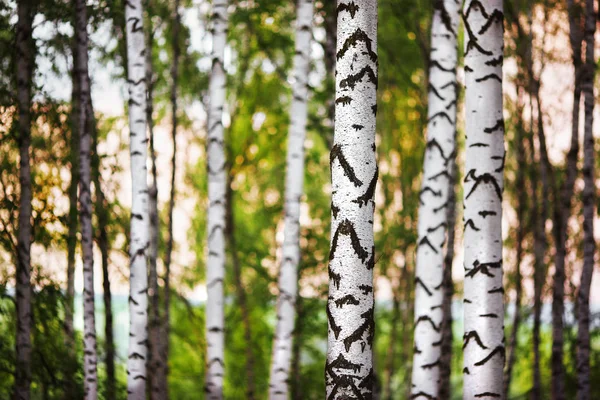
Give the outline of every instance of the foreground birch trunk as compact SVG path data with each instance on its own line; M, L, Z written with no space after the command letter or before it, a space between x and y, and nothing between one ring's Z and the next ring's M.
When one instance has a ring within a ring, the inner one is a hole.
M584 187L583 192L583 212L584 220L583 224L584 238L583 248L584 252L582 273L577 300L578 333L577 338L577 359L576 363L578 378L577 400L591 400L590 363L590 309L589 305L591 284L594 267L594 258L596 246L594 236L595 200L595 194L596 190L594 172L595 167L594 154L593 119L594 103L594 78L595 74L594 39L596 28L596 16L593 0L586 0L585 40L586 44L586 54L585 73L582 84L582 89L584 96L584 104L585 118L583 148L584 149L583 172Z
M16 294L16 311L17 319L15 376L13 397L17 400L29 400L30 396L31 376L31 326L32 322L31 309L31 285L30 281L31 267L31 239L32 233L31 218L32 206L31 208L32 194L30 157L31 135L31 93L34 56L32 35L34 10L33 1L19 1L17 5L18 21L16 25L16 47L17 57L16 62L17 96L19 115L18 141L19 145L19 181L20 191L17 248Z
M146 49L143 25L142 4L141 0L128 0L125 5L127 48L127 65L129 100L130 157L131 161L132 193L132 208L130 232L130 283L129 306L130 325L127 370L127 388L129 400L146 400L146 365L148 354L148 317L147 310L148 299L147 254L149 246L149 230L147 168L146 104L147 88L145 65L145 55Z
M374 312L373 271L375 261L373 228L374 208L374 195L378 174L375 143L377 70L377 0L365 0L360 2L350 1L338 1L335 128L334 141L330 157L332 181L332 211L331 244L329 260L329 292L327 308L328 324L328 347L325 371L327 399L372 398L375 380L373 365Z
M463 399L470 399L487 397L504 398L503 381L503 371L505 354L503 324L504 311L502 277L502 202L504 159L504 127L502 103L503 27L503 0L470 0L465 3L464 21L466 33L465 44L466 120L466 152L464 190L464 241L465 245L464 318L464 376Z
M312 30L313 4L312 0L298 0L295 44L296 50L294 60L294 83L290 113L291 121L288 139L286 181L284 238L279 279L279 292L277 310L277 322L271 364L269 392L269 398L287 400L289 396L290 368L292 353L292 340L294 331L296 299L298 287L298 266L300 259L299 237L300 233L300 203L303 193L304 169L304 145L308 112L307 106L308 96L308 77L310 66L310 51Z
M228 15L228 0L214 0L212 17L213 29L212 67L209 86L208 133L207 149L208 189L207 233L208 237L207 282L206 321L207 355L206 386L206 397L211 400L223 398L224 363L224 290L225 266L225 235L226 187L227 183L226 174L226 162L224 148L224 130L222 122L222 116L225 99L226 74L224 68L224 53L226 42Z
M457 57L457 32L460 6L456 0L437 0L435 4L432 25L432 48L430 57L427 143L425 152L419 211L417 256L415 276L415 305L414 350L412 374L411 397L421 396L437 398L439 388L441 352L444 293L443 281L444 263L444 246L447 228L447 210L451 180L455 146L457 91L456 73Z

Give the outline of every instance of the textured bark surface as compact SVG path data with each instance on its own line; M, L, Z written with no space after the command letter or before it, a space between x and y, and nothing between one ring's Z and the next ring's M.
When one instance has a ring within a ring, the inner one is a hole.
M31 93L34 56L32 33L32 27L34 11L33 1L20 1L17 5L18 20L16 26L16 47L17 55L16 62L17 96L19 115L18 141L19 145L19 180L20 192L17 247L16 298L17 328L16 333L16 354L14 392L14 399L19 400L28 400L30 396L31 374L31 285L30 281L31 265L31 242L32 238L31 215L31 205L32 195L30 157L31 133Z
M590 309L589 305L591 284L594 267L594 258L596 246L594 236L595 200L595 194L596 190L594 172L595 168L593 127L595 63L594 52L594 37L596 30L596 14L594 8L594 0L586 0L585 38L586 48L584 73L582 87L584 99L585 123L584 127L583 152L584 159L583 164L583 178L584 182L583 197L583 212L584 220L583 225L584 239L583 248L584 252L582 274L577 299L578 334L577 339L577 357L576 366L578 378L577 393L577 400L591 400L590 363Z
M512 377L512 373L516 357L516 351L518 343L518 333L521 321L522 282L521 265L523 254L523 244L525 233L525 210L527 206L527 190L522 190L525 186L525 176L527 163L525 151L524 132L523 133L522 119L516 130L516 136L515 138L517 167L515 185L514 189L518 194L517 198L516 211L518 225L516 235L515 283L515 294L514 311L510 337L508 347L509 352L506 369L504 375L504 388L505 398L508 398ZM518 93L518 111L521 115L523 109L522 98L522 93Z
M466 152L464 188L464 241L465 245L464 318L464 377L463 398L504 398L503 371L505 354L503 324L504 311L502 277L502 199L505 150L504 145L504 127L502 103L503 27L503 5L501 0L469 0L465 3L464 20L466 33L465 44L466 120Z
M282 261L279 274L279 292L277 304L277 321L270 370L269 399L287 400L289 396L290 366L292 355L292 343L295 321L295 306L298 287L298 266L300 259L300 247L299 243L300 229L300 204L303 193L304 169L304 145L308 115L308 76L310 68L310 51L312 31L313 0L298 0L295 45L294 70L294 80L290 113L291 122L289 128L286 169L284 240L282 247Z
M79 111L77 118L79 137L79 211L81 231L81 243L83 263L83 278L84 282L83 297L84 325L83 339L84 359L84 399L89 400L94 400L98 398L97 366L97 356L95 322L94 276L93 263L93 239L91 185L91 156L92 134L88 120L88 109L90 101L90 80L88 74L88 46L87 23L87 12L85 0L76 0L76 24L75 28L76 36L77 66L75 66L79 88Z
M378 174L375 143L377 70L377 0L365 0L360 2L350 1L338 1L336 72L336 99L334 144L330 156L332 183L332 207L331 245L329 260L329 292L327 308L328 324L328 345L325 373L327 399L360 399L373 397L375 380L373 366L374 308L373 285L373 270L375 262L373 230L374 196Z
M149 246L149 228L147 170L147 160L146 111L147 93L145 60L146 50L143 26L142 4L141 0L128 0L125 5L127 45L127 66L129 101L129 118L132 191L132 202L130 234L130 282L129 305L130 324L127 369L127 388L129 400L144 400L146 396L146 364L148 356L148 293L147 254Z
M207 232L208 236L206 325L207 353L206 392L207 399L223 399L224 351L224 289L225 267L225 235L226 187L227 183L226 174L226 163L224 147L224 130L222 122L222 116L225 99L226 74L224 70L224 51L226 44L226 39L228 19L227 0L214 0L212 17L213 31L212 67L209 86L208 133L207 150L208 190Z
M435 4L432 27L429 79L427 144L425 151L419 210L418 229L418 242L415 277L416 288L415 297L414 353L413 358L411 396L421 396L434 398L438 397L440 369L444 291L443 283L444 265L444 245L446 241L447 209L455 147L457 88L456 75L457 53L457 34L460 6L457 0L437 0Z
M454 292L454 286L452 276L452 270L454 258L455 233L456 221L456 184L458 177L458 168L454 158L451 162L452 166L448 192L447 219L447 236L446 253L444 259L443 286L443 293L441 335L441 347L439 389L438 396L440 400L447 400L451 399L451 374L453 334L452 327L453 323L452 304Z
M552 344L551 367L552 371L551 388L552 400L562 400L566 399L565 386L565 376L563 360L564 332L564 298L566 246L568 227L568 222L571 212L571 206L577 172L577 161L579 150L579 117L581 93L580 73L581 69L581 44L582 36L575 17L577 11L573 0L567 0L569 16L570 39L574 69L574 78L575 82L572 118L571 143L566 162L566 177L560 191L560 198L555 203L554 233L556 250L555 257L555 270L553 286L552 321Z

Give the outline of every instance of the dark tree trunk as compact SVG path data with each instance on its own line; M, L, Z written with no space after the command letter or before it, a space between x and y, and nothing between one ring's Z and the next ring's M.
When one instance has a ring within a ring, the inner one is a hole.
M583 194L583 212L584 250L583 267L577 301L578 334L577 339L577 367L578 381L577 400L591 400L590 363L590 312L589 303L591 283L594 267L595 244L594 233L595 203L594 147L593 126L595 62L594 53L594 37L596 30L596 15L594 9L594 0L586 0L585 40L586 44L586 58L582 86L584 101L585 118L583 147L584 151L583 174L584 185Z
M16 49L17 55L16 66L17 88L17 97L19 116L18 140L19 144L19 179L20 191L17 248L16 289L16 309L17 319L16 342L16 358L14 388L14 399L19 400L28 400L30 396L31 374L31 285L30 281L31 265L31 246L32 236L31 215L32 209L31 205L32 193L30 158L31 130L31 97L32 77L34 58L34 44L32 38L32 27L34 12L34 2L30 0L25 0L17 2L18 21L16 27Z

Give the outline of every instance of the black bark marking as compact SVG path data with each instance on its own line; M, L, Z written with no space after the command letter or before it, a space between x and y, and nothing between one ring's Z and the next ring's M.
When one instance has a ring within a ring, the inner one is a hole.
M485 397L489 397L500 398L501 396L501 395L496 393L490 392L486 392L482 393L474 395L474 397L479 398Z
M479 143L475 143L468 146L470 147L489 147L489 144L478 142Z
M502 65L503 61L503 57L501 54L501 56L485 62L485 65L492 66L494 67Z
M334 218L337 218L338 213L340 210L340 208L334 205L332 201L331 208L331 210Z
M336 10L338 14L344 11L349 12L351 16L351 18L354 18L356 13L359 9L359 6L354 3L354 1L352 1L348 3L342 3L338 5L337 10Z
M452 25L452 20L449 13L448 12L443 1L439 0L438 1L434 1L434 8L435 10L439 10L441 20L445 28L450 32L456 37L457 35Z
M445 222L443 222L438 225L434 227L427 228L427 232L430 233L432 233L441 228L445 228L444 229L447 227L447 223Z
M503 287L497 287L499 288L494 288L488 291L489 294L499 293L503 294L504 292L504 291Z
M478 79L477 77L476 82L483 82L492 79L494 79L501 83L502 83L502 78L496 74L495 73L491 73L479 78Z
M339 97L335 100L335 104L342 104L342 106L345 106L350 104L352 100L352 98L348 96L342 96L340 97Z
M339 291L339 287L341 279L341 278L340 274L337 274L332 271L329 272L329 277L332 282L336 287Z
M450 179L450 175L447 170L444 170L428 178L429 181L437 180L438 178L442 177L442 176L447 178Z
M330 309L329 304L328 304L326 309L327 317L329 322L330 328L333 332L336 339L338 339L338 337L342 329L342 328L337 325L333 316Z
M340 308L347 304L354 305L358 305L361 303L352 295L347 295L343 297L334 301L338 309L339 308Z
M425 204L424 203L422 199L423 194L429 192L435 197L440 197L443 195L442 194L441 190L437 191L428 186L424 188L419 192L419 199L421 204Z
M329 260L333 260L335 252L337 248L339 235L349 236L351 241L352 246L355 252L361 260L363 264L369 255L367 251L360 245L360 241L354 227L350 221L347 219L339 223L337 228L332 241Z
M351 36L346 39L341 49L337 52L336 56L337 60L341 59L349 49L351 46L354 47L361 41L364 42L367 49L367 53L372 61L376 63L377 61L377 55L372 49L372 41L365 32L358 28Z
M429 322L434 330L439 333L440 331L440 326L437 326L429 316L423 315L419 317L415 323L415 330L417 325L422 322Z
M360 285L358 288L362 291L364 295L366 295L372 292L373 290L372 286L366 285Z
M476 331L470 331L466 333L465 333L463 337L463 347L462 347L464 350L469 343L470 342L472 338L480 348L484 349L488 349L488 347L484 345Z
M363 125L355 124L353 124L352 127L354 129L357 131L361 130L365 127Z
M367 333L366 339L369 345L372 345L374 330L374 310L373 308L360 315L364 320L363 324L359 326L356 330L343 340L346 351L347 352L349 351L352 344L357 341L361 340L364 334Z
M466 231L466 229L470 227L472 229L475 231L480 231L481 229L477 227L476 226L473 221L472 219L468 219L465 223L464 226L464 231Z
M428 91L432 93L441 100L443 101L447 100L442 96L440 94L433 84L429 83L428 87Z
M427 364L425 364L421 365L421 368L424 369L431 369L435 367L439 367L440 363L440 359L438 358L439 359L431 363Z
M505 164L506 152L503 152L505 153L501 156L495 156L491 157L492 159L501 161L500 165L496 170L495 168L494 172L502 172L504 168Z
M433 148L437 148L439 151L441 156L445 161L446 165L450 157L446 157L446 156L443 149L436 139L432 139L427 142L426 147L427 150L431 150Z
M447 120L452 126L453 122L450 116L444 111L439 111L441 112L438 112L429 118L427 122L429 123L436 119L437 118L443 118Z
M351 87L349 88L354 91L355 85L363 79L365 75L368 77L368 81L374 84L377 89L378 85L378 79L376 75L371 66L367 65L361 69L358 73L349 75L344 79L340 81L340 88Z
M493 216L497 215L497 212L493 211L489 211L485 210L483 211L479 211L478 213L481 217L485 219L488 216Z
M430 400L436 400L437 398L425 392L421 391L420 392L413 394L410 397L411 400L414 399L424 398Z
M432 296L432 292L429 289L423 282L419 277L415 278L415 286L417 285L421 285L421 287L425 290L428 295L428 296Z
M502 267L502 262L481 263L476 260L473 264L474 268L470 269L468 273L464 276L473 278L477 273L481 273L489 277L494 277L495 275L490 272L490 268L499 269Z
M373 200L378 178L378 167L377 167L372 179L371 180L367 189L364 194L358 197L358 198L352 201L356 203L361 207L364 205L367 205L368 202Z
M505 350L504 346L497 346L490 354L483 359L473 365L477 366L481 366L485 364L492 358L496 355L499 354L504 360L505 354Z
M431 61L430 62L430 70L434 69L432 68L437 68L444 72L455 72L456 68L447 68L443 67L439 61L435 60Z
M484 132L490 134L496 131L502 129L504 132L504 120L502 119L498 119L495 124L494 126L487 128L484 129Z
M463 370L463 374L467 374L470 375L470 372L468 368L466 367L464 367Z
M494 23L500 23L502 27L503 25L503 21L504 17L503 13L500 10L496 9L492 12L491 16L487 17L486 16L487 20L486 22L479 31L478 33L481 35L485 33L492 25Z
M419 248L421 245L425 245L431 248L434 253L438 254L438 250L432 245L427 236L425 236L419 241L418 246Z
M488 184L492 184L497 195L499 200L502 201L502 190L495 177L489 173L484 173L478 177L475 173L475 169L471 169L466 176L464 181L465 183L470 181L472 178L475 182L469 193L467 194L466 198L468 199L481 183Z
M498 315L494 313L489 313L487 314L480 314L479 317L494 318L498 318Z
M363 182L358 179L353 168L348 162L345 157L339 144L337 144L332 147L330 158L330 167L336 159L339 161L340 165L344 171L344 175L356 186L354 187L359 187L363 185Z

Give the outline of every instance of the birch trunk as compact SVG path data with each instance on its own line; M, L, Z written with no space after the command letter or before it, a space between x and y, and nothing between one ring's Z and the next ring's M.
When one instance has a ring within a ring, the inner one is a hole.
M32 228L31 223L31 209L32 194L30 156L31 134L31 98L32 76L34 65L34 43L32 39L34 8L33 1L19 1L17 5L18 20L16 27L16 47L17 55L16 62L17 96L19 115L18 139L19 147L19 181L20 191L17 250L16 293L16 313L17 317L15 379L14 384L14 399L19 400L29 400L30 396L31 374L31 285L30 281Z
M374 196L378 174L375 143L377 70L377 0L366 0L358 2L338 0L335 120L334 144L330 156L332 183L332 211L331 242L329 261L329 294L327 307L328 325L328 347L325 371L327 399L372 398L375 382L373 364L374 312L373 271L375 261L373 229L374 207Z
M130 232L130 283L129 306L130 325L127 370L128 377L127 388L129 400L144 400L146 396L146 365L148 354L148 293L147 254L149 246L149 230L147 168L146 104L147 88L145 65L145 54L146 50L143 26L143 10L141 0L128 0L125 6L127 46L127 66L129 101L129 118L132 191L132 210Z
M84 288L83 293L84 328L84 399L89 400L98 399L97 364L96 333L95 326L94 274L93 265L93 237L91 189L91 152L92 136L88 119L88 107L90 100L90 82L88 74L88 45L86 0L76 0L76 24L75 28L76 36L77 66L75 65L79 88L79 113L77 117L78 131L80 136L79 145L80 158L79 163L79 211L81 231Z
M455 146L457 91L456 75L457 55L457 34L460 4L455 0L436 0L432 24L432 48L430 56L428 111L428 128L420 200L418 228L418 243L415 276L416 287L415 298L414 353L413 358L411 396L415 397L419 396L437 398L439 387L442 333L444 291L443 287L444 257L444 247L447 223L447 209Z
M147 106L146 111L149 139L149 147L151 162L151 184L149 190L149 211L150 237L148 253L148 281L150 305L149 310L149 348L148 379L150 387L150 400L160 400L164 394L161 388L159 377L165 375L162 371L165 367L161 353L161 338L160 331L161 327L160 302L157 267L159 231L156 155L154 140L153 107L153 92L154 78L152 52L154 34L151 15L151 1L145 0L147 17L146 40L147 49L146 58Z
M581 33L575 18L576 12L573 0L567 0L569 16L570 39L574 69L574 96L572 116L571 145L567 155L566 178L561 188L559 201L555 201L556 205L554 225L555 244L556 248L555 259L555 272L553 286L552 321L553 336L551 361L552 369L551 392L553 400L566 400L565 385L565 377L563 360L564 332L564 297L566 246L568 227L568 222L571 212L571 206L577 170L577 161L579 149L579 117L581 94L580 72L581 68Z
M503 373L505 354L503 324L504 311L502 277L502 199L505 150L504 145L504 127L502 103L503 21L503 5L501 0L468 0L465 4L464 20L466 33L465 57L466 105L466 145L464 213L465 272L464 291L464 376L463 399L470 399L483 397L504 398Z
M222 122L222 116L225 99L226 74L224 68L224 52L226 44L228 17L228 0L214 0L212 17L213 23L213 32L212 67L209 86L210 103L208 113L208 139L207 143L208 195L207 226L208 242L207 280L206 326L207 350L206 397L210 399L223 399L224 361L224 289L225 267L225 233L226 225L225 221L226 201L226 162L224 148L224 130Z
M586 46L586 55L585 71L582 84L582 89L584 96L585 121L583 146L584 150L583 173L584 186L583 193L583 208L584 220L583 224L584 236L584 252L583 267L577 301L578 334L577 339L577 359L576 363L578 376L577 395L577 400L591 400L590 363L590 309L589 305L591 284L594 267L594 257L596 248L594 236L595 194L596 190L594 172L595 167L593 127L595 63L594 52L596 25L596 14L594 8L594 0L586 0L585 40Z
M300 261L300 248L299 244L300 228L300 204L303 193L304 169L304 145L308 115L308 76L310 68L310 51L312 32L313 0L298 0L296 29L294 67L294 81L290 114L291 122L289 130L287 155L284 233L284 241L282 247L282 262L280 266L279 285L279 292L277 304L277 321L271 363L269 391L269 398L287 400L289 396L290 366L292 355L292 342L295 319L295 306L298 287L298 265Z

